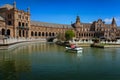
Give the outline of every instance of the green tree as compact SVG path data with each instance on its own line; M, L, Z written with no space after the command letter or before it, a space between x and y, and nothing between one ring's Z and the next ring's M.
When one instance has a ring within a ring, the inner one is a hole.
M75 33L71 30L67 30L65 33L65 37L67 41L72 39L75 35Z

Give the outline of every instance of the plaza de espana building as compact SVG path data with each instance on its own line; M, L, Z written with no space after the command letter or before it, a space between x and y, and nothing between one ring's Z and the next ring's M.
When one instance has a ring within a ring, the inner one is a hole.
M80 18L81 17L77 16L76 21L75 23L68 25L61 24L57 24L41 22L34 21L30 20L30 9L28 8L25 10L27 11L19 10L16 8L16 2L14 2L13 5L8 4L4 4L6 5L0 7L0 35L3 36L7 36L9 38L45 38L52 37L56 36L61 33L62 33L64 37L64 35L67 30L73 30L75 34L75 38L81 40L90 40L94 38L107 39L111 40L115 39L119 39L120 33L120 29L117 25L115 19L116 18L113 18L111 24L105 24L105 22L101 20L103 19L97 19L99 20L92 22L94 23L81 23Z

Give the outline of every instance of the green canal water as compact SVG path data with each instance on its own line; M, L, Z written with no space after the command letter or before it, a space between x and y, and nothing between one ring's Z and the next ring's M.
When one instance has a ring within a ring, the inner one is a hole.
M8 50L0 50L0 80L120 80L120 48L108 48L102 49L86 47L83 47L83 52L81 53L75 54L77 53L70 53L66 52L64 47L58 46L54 44L50 43L35 43L33 44L24 45Z

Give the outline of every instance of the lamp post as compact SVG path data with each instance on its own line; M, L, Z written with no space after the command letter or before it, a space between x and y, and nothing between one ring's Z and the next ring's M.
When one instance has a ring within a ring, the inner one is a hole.
M5 39L7 39L7 21L6 23L7 20L5 16Z
M6 21L7 21L5 16L5 28L3 40L3 44L5 44L5 39L7 39L7 28Z

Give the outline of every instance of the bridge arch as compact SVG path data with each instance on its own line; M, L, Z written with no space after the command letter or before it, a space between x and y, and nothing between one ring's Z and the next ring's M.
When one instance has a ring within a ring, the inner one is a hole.
M5 29L2 29L2 35L5 35Z
M10 36L10 29L7 30L7 35Z

